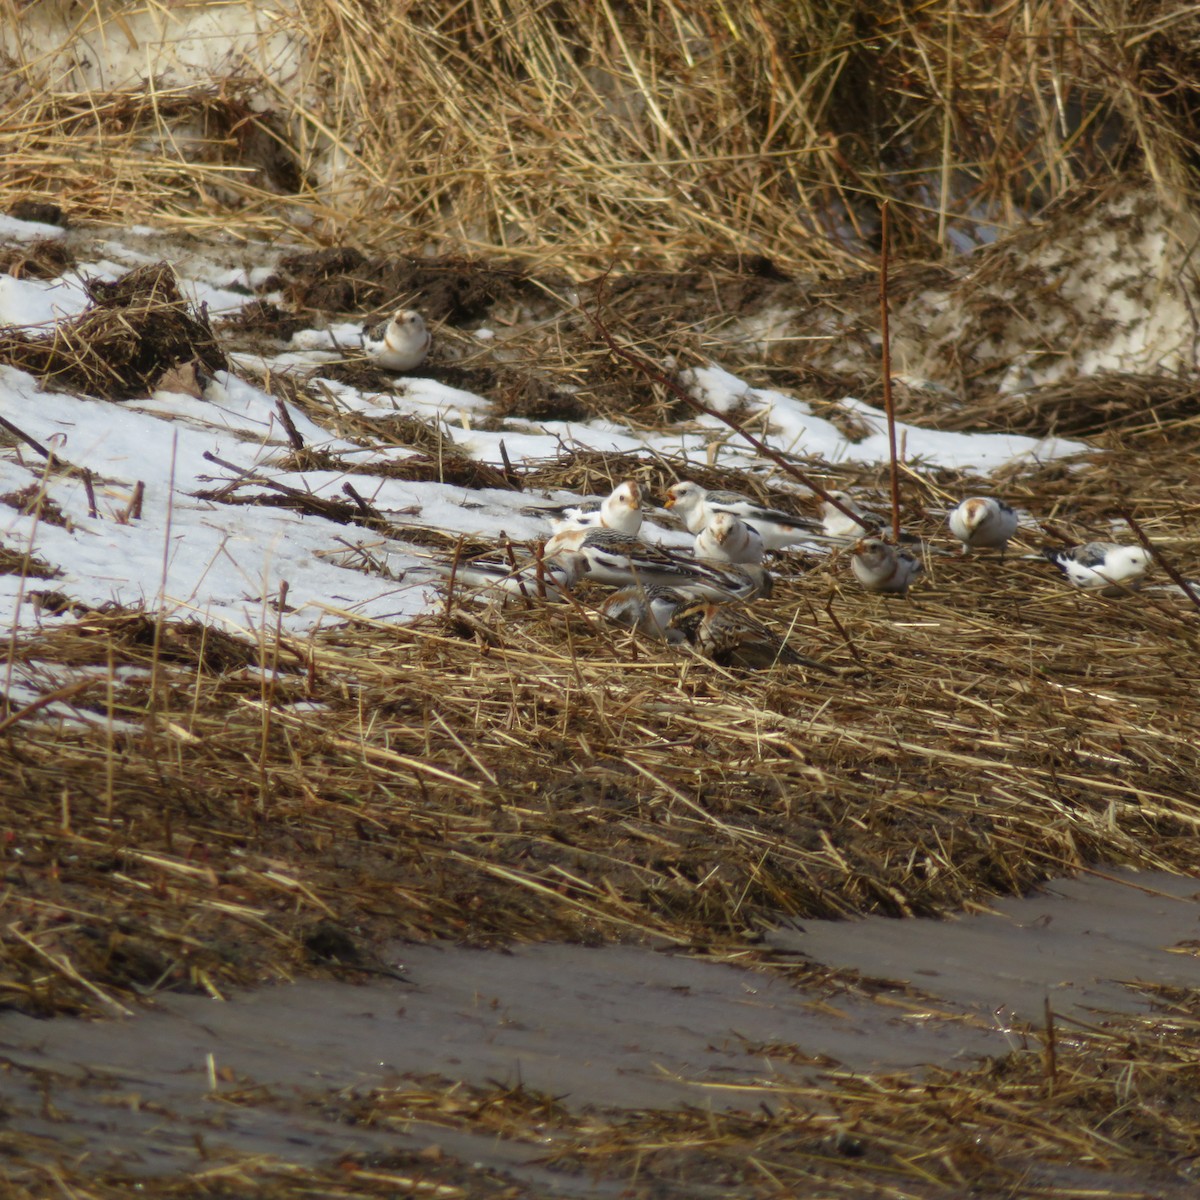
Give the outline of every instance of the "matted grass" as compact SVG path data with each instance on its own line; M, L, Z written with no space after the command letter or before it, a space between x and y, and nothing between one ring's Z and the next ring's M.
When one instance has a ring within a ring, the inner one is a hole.
M789 580L757 615L802 649L843 670L837 679L789 668L744 674L631 639L570 608L460 606L402 629L360 622L308 641L248 645L200 626L103 613L16 647L19 669L46 670L91 731L28 712L6 724L0 778L7 804L3 1002L33 1012L112 1013L163 987L209 990L331 969L352 978L378 967L372 948L383 939L645 938L809 981L831 997L849 982L759 947L759 931L788 915L934 912L985 905L988 897L1096 860L1194 870L1199 709L1194 700L1195 612L1171 596L1107 602L1066 592L1043 564L932 558L932 581L905 604L861 595L824 565ZM1003 1059L963 1069L863 1078L812 1063L812 1083L749 1087L742 1112L577 1113L534 1093L413 1079L365 1094L312 1095L323 1111L378 1130L422 1123L545 1147L547 1167L625 1183L638 1195L692 1195L700 1181L748 1197L816 1187L822 1195L921 1197L1036 1195L1181 1195L1172 1164L1197 1154L1195 998L1163 992L1161 1013L1091 1027L1059 1020L1053 1048L1044 1030ZM226 1194L376 1196L410 1186L449 1197L536 1192L450 1156L401 1154L300 1170L269 1160L217 1164L188 1180L141 1182L156 1195ZM44 1147L13 1137L6 1144L13 1195L38 1195L51 1177L82 1183L45 1165ZM229 1082L221 1102L291 1110L297 1099ZM88 1175L87 1194L121 1196L127 1177ZM896 994L898 1010L926 1011L926 1003Z
M755 615L798 650L838 670L834 677L792 666L745 673L633 638L602 623L586 589L577 606L481 606L459 591L447 610L402 627L357 621L310 639L246 644L201 626L103 612L14 646L17 673L52 678L91 727L15 712L2 730L11 750L0 762L10 832L6 850L21 911L6 933L5 999L32 1012L129 1002L145 986L225 987L310 968L313 931L331 922L367 954L377 935L478 940L656 937L716 954L745 953L762 927L784 916L935 913L965 907L1092 861L1193 870L1200 726L1193 670L1200 642L1196 608L1170 591L1113 601L1075 594L1041 561L930 554L926 580L907 603L861 594L836 559L784 563L773 600L754 604ZM1181 567L1195 569L1196 535L1176 515L1197 498L1173 472L1192 452L1161 453L1138 501L1139 518ZM1102 521L1101 478L1122 471L1114 455L1111 468L1073 478L1068 492L1075 522ZM1055 468L1018 497L1070 533Z

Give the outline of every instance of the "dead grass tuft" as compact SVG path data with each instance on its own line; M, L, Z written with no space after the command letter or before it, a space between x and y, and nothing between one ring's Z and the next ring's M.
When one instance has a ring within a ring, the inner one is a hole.
M180 293L174 270L164 262L132 270L113 283L93 279L86 284L91 304L80 316L57 321L48 333L37 334L15 329L0 332L0 360L33 374L47 384L111 400L131 399L148 395L166 371L182 363L194 361L209 372L228 369L226 358L205 314L196 315Z

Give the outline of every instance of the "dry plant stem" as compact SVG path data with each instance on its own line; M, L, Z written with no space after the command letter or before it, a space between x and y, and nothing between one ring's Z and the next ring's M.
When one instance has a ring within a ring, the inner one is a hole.
M158 612L155 626L152 653L149 706L147 713L147 731L153 726L153 713L159 709L158 687L159 683L160 661L164 623L166 618L167 586L171 552L178 436L174 434L172 440L171 458L166 499L167 507L160 581Z
M1058 1077L1056 1035L1054 1020L1055 1016L1048 994L1044 1000L1045 1034L1044 1057L1045 1072L1049 1087L1052 1092Z
M301 435L298 431L283 399L276 398L276 410L288 438L290 444L295 451L301 451L306 447Z
M67 700L90 687L97 680L85 680L73 684L67 685L37 698L21 709L12 713L0 720L0 733L4 732L14 725L51 704Z
M453 611L453 600L457 575L463 552L465 539L462 535L456 541L451 561L450 572L447 587L444 613L448 619Z
M4 428L15 437L29 446L36 452L49 461L55 461L55 457L52 452L3 416L0 416L0 427Z
M382 515L370 505L360 493L347 481L342 486L342 491L354 502L365 517L376 520L383 520Z
M138 480L135 485L129 502L119 519L119 524L128 524L133 520L140 520L142 515L145 487L144 481Z
M114 799L114 785L116 770L116 753L114 732L115 682L115 662L113 641L111 635L107 639L106 649L105 696L105 784L104 807L106 821L111 823Z
M40 521L49 475L55 461L53 456L47 455L35 500L31 525L26 551L23 557L16 594L14 598L13 617L9 635L9 645L5 672L2 708L6 717L11 711L11 692L21 607L24 601L25 589L33 559L33 549Z
M888 281L890 225L889 218L890 202L885 199L881 207L881 241L879 275L880 305L880 327L882 343L882 386L888 428L891 502L892 539L898 543L900 539L900 501L895 412L891 376L890 334L888 298Z
M270 790L269 752L271 729L271 718L273 713L282 639L282 623L289 587L287 580L281 580L279 588L274 635L268 657L265 643L260 643L260 667L262 674L261 706L262 710L261 739L259 764L260 809L265 812ZM264 587L264 604L268 603ZM263 626L264 639L266 632L266 622Z
M867 665L862 658L856 646L845 628L834 611L831 597L825 608L825 612L857 664L865 670Z
M630 364L650 379L664 387L694 410L702 414L719 420L748 442L755 450L865 530L870 528L863 519L830 494L813 478L792 463L783 455L749 432L735 419L699 401L680 384L643 356L620 345L597 314L584 309L584 314L593 325L612 353ZM602 303L604 280L602 279L596 290L598 311Z
M88 504L88 516L93 519L98 519L98 515L94 486L93 475L90 469L84 468L82 472L83 483Z
M1191 585L1145 534L1141 527L1128 509L1120 508L1119 514L1154 560L1180 589L1194 607L1200 611L1200 599L1194 591Z
M506 534L503 539L502 548L511 571L515 575L518 570L513 544L510 538Z
M504 439L500 439L499 444L499 448L504 468L504 476L519 490L521 485L519 475L514 469L509 457Z

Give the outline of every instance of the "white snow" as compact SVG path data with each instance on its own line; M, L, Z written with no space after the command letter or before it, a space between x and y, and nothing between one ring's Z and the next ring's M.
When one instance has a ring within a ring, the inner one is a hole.
M294 634L332 623L343 610L382 620L404 620L424 610L433 596L428 549L405 542L404 528L434 529L489 539L533 540L549 534L549 519L523 512L543 499L534 494L387 478L385 467L414 453L386 438L348 440L334 431L339 412L378 418L407 413L438 422L459 449L491 464L549 459L570 448L654 453L761 469L756 453L713 418L690 419L669 430L646 431L600 419L582 422L493 421L489 398L412 375L368 391L323 378L330 423L289 403L285 409L306 446L338 457L355 470L296 470L278 399L234 374L209 381L202 399L168 391L121 404L49 390L23 371L0 365L0 415L67 462L93 474L97 513L90 516L83 478L59 471L46 475L42 458L25 443L0 449L0 495L43 487L67 523L22 514L13 502L0 504L0 544L48 564L62 574L51 581L0 574L0 630L76 619L38 613L28 593L50 589L90 607L112 602L180 616L198 615L234 630L274 629L282 583L289 584L283 627ZM887 440L882 414L853 397L842 401L843 410L866 435L853 440L803 402L780 391L755 388L715 363L683 375L697 396L716 409L766 412L773 446L834 462L886 460ZM910 464L987 470L1018 459L1048 458L1083 451L1081 444L1001 435L948 433L902 424L900 440ZM75 272L70 278L47 282L0 277L0 321L42 325L83 310L87 301ZM360 326L345 323L298 334L291 347L274 356L234 355L238 370L308 377L339 357L330 338L354 356ZM191 248L177 260L184 292L217 308L245 302L236 288L267 276L244 245L238 262L209 260ZM285 507L280 489L343 502L347 484L397 526L393 536ZM154 232L143 229L98 241L96 263L81 271L116 273L149 258L129 241L155 242ZM140 516L127 515L137 483L145 485ZM679 535L662 529L657 535L681 544ZM279 251L262 247L264 263Z
M52 281L29 279L18 279L6 273L0 273L0 325L51 325L58 319L77 315L87 307L88 301L80 279L66 277Z
M9 244L29 242L47 239L64 238L66 231L62 227L43 223L15 218L6 214L0 214L0 243Z
M767 410L777 448L823 458L829 462L883 462L890 456L885 413L850 396L841 401L840 408L870 430L866 437L850 440L833 423L814 414L806 403L777 391L752 388L716 365L686 372L684 378L701 401L717 411L726 412L739 404L751 414ZM1037 439L1016 435L949 432L927 429L897 421L897 443L905 462L986 472L1018 460L1039 461L1085 451L1083 444L1055 438ZM724 424L712 418L703 419L713 427L724 429Z

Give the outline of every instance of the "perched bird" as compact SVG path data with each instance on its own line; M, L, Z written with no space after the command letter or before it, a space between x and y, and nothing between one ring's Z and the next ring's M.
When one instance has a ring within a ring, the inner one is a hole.
M529 561L514 567L511 563L489 559L465 560L457 564L441 562L433 564L433 569L442 576L453 580L455 584L495 592L504 597L520 597L560 602L584 573L587 561L581 554L565 551L555 556L553 560Z
M580 504L560 509L561 517L551 521L556 533L547 544L546 553L554 553L557 548L554 541L558 534L584 528L607 528L631 535L638 534L643 521L640 487L635 480L620 483L605 499L583 500Z
M717 600L744 599L759 595L770 595L771 577L760 565L709 563L694 560L613 530L581 528L555 536L560 540L554 556L578 552L587 560L584 572L590 578L619 587L634 585L674 587L690 596L704 596Z
M905 597L912 582L923 569L923 564L907 551L896 548L877 538L863 538L851 548L851 563L854 574L865 589L872 592L895 593Z
M655 586L635 586L625 588L611 594L600 607L601 614L608 620L657 640L680 643L684 638L683 632L670 627L671 619L679 609L688 603L688 597L674 588Z
M1003 554L1018 525L1017 513L1007 504L993 498L973 497L964 500L948 514L948 522L951 533L962 543L962 553L967 554L971 548L997 548Z
M1106 596L1120 596L1138 588L1150 564L1151 556L1144 547L1102 542L1092 542L1069 549L1046 548L1043 553L1076 588Z
M763 539L757 531L729 512L718 511L695 537L694 554L697 559L723 563L761 565L764 552Z
M747 614L741 606L700 601L677 612L670 623L670 631L681 635L701 654L721 666L762 669L781 663L808 666L831 673L836 673L829 667L798 654L761 624Z
M883 530L885 523L882 517L861 507L846 492L834 490L827 494L861 519L857 522L827 501L822 502L822 530L826 537L838 541L852 542L864 536L874 536Z
M422 316L414 310L400 309L387 322L381 322L363 333L363 347L366 354L380 366L388 370L404 372L416 368L425 360L431 341L431 335Z
M667 492L666 507L675 511L690 532L697 534L705 528L717 512L729 512L759 532L766 550L775 550L805 539L820 529L819 523L811 519L763 506L737 492L722 490L707 490L693 482L685 481L673 485Z

